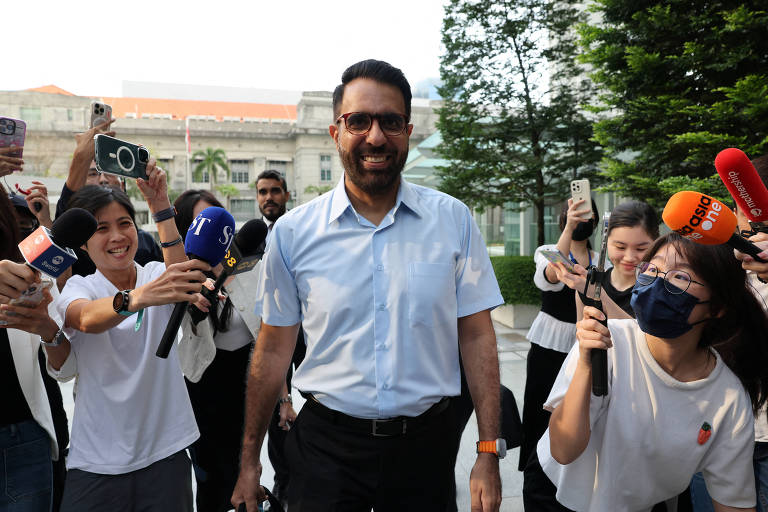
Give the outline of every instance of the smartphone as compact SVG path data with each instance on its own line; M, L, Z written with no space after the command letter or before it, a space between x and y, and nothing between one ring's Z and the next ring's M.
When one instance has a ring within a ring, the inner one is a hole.
M24 121L5 117L0 117L0 148L15 146L20 150L5 154L9 157L22 158L23 148L25 141L26 125Z
M574 264L569 259L562 255L559 251L549 250L542 250L541 254L552 263L562 263L566 268L569 272L574 273L575 271Z
M150 156L147 148L141 145L134 144L102 134L94 135L95 142L95 160L97 169L102 172L135 179L140 178L147 180L146 167Z
M38 305L43 299L43 291L52 288L53 282L49 277L43 277L40 283L35 283L22 293L20 297L11 300L8 304L15 306L27 307L32 308ZM8 311L6 314L10 316L15 316L13 312ZM0 319L0 325L4 325L8 323Z
M93 101L91 104L90 109L91 114L90 117L90 124L89 128L102 124L108 121L112 118L112 107L107 104ZM106 132L110 128L106 128L99 131Z
M582 208L588 208L590 211L581 218L585 220L589 220L593 217L591 197L590 184L588 179L572 180L570 184L571 190L571 195L574 202L580 200L584 201Z

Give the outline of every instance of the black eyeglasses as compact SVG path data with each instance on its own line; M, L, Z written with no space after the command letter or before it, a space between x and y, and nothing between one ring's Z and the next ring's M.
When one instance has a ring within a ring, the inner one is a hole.
M344 119L346 130L355 135L365 135L370 130L374 119L378 121L380 128L385 135L392 136L400 135L405 132L408 123L406 118L403 114L392 113L372 114L364 112L350 112L339 116L336 121Z
M686 292L692 282L704 286L704 284L694 280L691 277L686 271L673 269L665 272L659 270L657 266L649 262L643 262L636 266L636 275L637 283L643 286L647 286L653 283L659 274L663 275L665 289L672 294L680 294Z

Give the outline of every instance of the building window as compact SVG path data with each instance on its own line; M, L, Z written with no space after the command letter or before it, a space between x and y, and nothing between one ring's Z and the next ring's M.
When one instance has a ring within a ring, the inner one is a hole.
M207 169L204 169L201 174L201 178L200 181L194 181L200 183L210 183L210 178L209 173ZM191 167L193 179L195 175L195 170L202 160L196 160L192 162L192 167Z
M286 176L287 172L287 161L281 161L267 160L265 170L274 170L281 174L282 176Z
M230 206L229 210L237 222L238 221L246 221L255 217L255 201L252 199L244 199L230 198Z
M233 183L237 183L246 184L250 182L249 175L249 160L230 160L229 162L231 181Z
M41 121L42 117L41 110L39 107L20 107L20 115L21 119L27 122L34 121Z
M331 155L320 155L320 181L331 181Z
M67 109L67 121L71 121L70 122L74 120L74 116L73 111L72 109Z

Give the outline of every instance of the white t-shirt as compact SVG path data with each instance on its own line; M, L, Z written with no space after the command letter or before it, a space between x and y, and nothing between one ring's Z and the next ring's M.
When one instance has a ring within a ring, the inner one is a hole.
M634 319L608 321L614 347L608 351L609 391L605 397L591 396L590 414L591 436L585 451L572 463L564 466L556 462L550 454L549 429L538 443L537 451L542 468L557 488L557 499L565 506L579 512L648 512L654 504L678 495L688 486L694 473L702 471L710 494L719 503L735 507L754 507L756 502L752 457L754 437L754 421L749 396L738 379L715 352L716 366L707 378L691 382L678 382L664 371L650 354L644 335ZM579 354L576 343L563 365L545 405L551 411L561 403L574 373ZM698 441L699 432L704 422L711 424L711 437L701 445Z
M155 352L168 322L173 305L146 308L140 330L135 331L137 315L128 317L115 327L97 335L67 329L72 348L71 356L76 358L78 377L76 398L67 468L102 474L122 474L143 468L187 447L198 438L199 434L178 360L173 352L166 360L156 356ZM94 275L70 277L56 304L62 318L71 302L78 299L92 300L113 296L119 291L98 269ZM158 278L166 270L163 262L149 262L145 268L137 264L136 288Z

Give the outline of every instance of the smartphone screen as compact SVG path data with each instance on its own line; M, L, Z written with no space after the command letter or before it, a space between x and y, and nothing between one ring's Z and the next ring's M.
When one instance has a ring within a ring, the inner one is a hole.
M575 268L573 263L569 259L565 257L558 251L542 250L541 252L544 257L548 260L553 263L562 263L566 268L569 272L574 273Z

